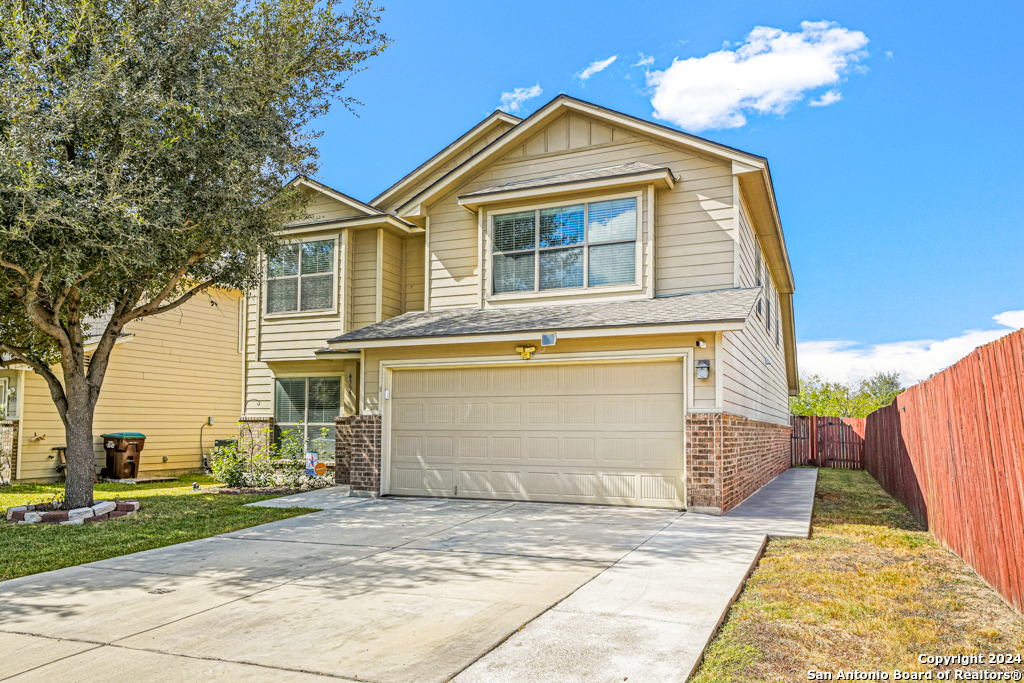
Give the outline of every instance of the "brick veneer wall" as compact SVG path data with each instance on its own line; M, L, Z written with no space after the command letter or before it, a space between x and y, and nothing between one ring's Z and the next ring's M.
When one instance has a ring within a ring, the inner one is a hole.
M336 442L335 469L336 483L341 484L348 483L353 491L379 492L381 476L381 415L353 415L336 418Z
M12 483L16 468L19 420L1 420L0 425L0 486Z
M689 508L711 512L723 513L735 507L754 492L790 467L791 458L790 447L791 426L752 420L731 414L699 414L687 416L687 504Z
M269 453L269 446L273 443L274 417L241 417L238 421L239 431L238 442L239 448L245 452L250 452L250 447L254 445L256 453Z

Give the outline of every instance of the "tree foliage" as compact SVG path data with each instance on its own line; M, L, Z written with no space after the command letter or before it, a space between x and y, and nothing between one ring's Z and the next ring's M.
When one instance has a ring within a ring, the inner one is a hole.
M799 396L790 398L790 412L795 415L809 415L864 418L873 411L892 403L896 396L904 391L900 382L899 373L893 373L879 373L857 384L851 383L828 382L818 375L812 375L801 378Z
M348 77L388 44L378 27L380 9L360 0L345 8L335 0L128 0L9 0L0 7L0 347L4 361L26 363L47 380L53 400L68 431L68 480L90 477L92 415L115 340L128 321L170 311L212 287L248 288L260 281L259 258L278 249L276 230L302 210L301 196L283 189L289 177L315 174L318 156L311 124L335 102L351 108L356 102L342 94ZM87 340L97 344L86 366L84 345Z

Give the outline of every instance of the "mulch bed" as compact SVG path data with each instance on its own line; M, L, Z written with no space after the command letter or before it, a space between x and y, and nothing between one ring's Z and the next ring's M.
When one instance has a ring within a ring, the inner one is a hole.
M260 488L233 488L203 489L202 493L210 493L240 495L286 495L300 493L305 493L314 489L306 487L297 488L289 487L262 487Z

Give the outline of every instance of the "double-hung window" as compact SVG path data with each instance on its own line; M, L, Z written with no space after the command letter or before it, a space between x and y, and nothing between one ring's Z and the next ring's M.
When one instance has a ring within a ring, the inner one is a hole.
M636 284L636 258L638 209L636 197L498 214L493 216L492 294L501 294Z
M335 435L335 418L341 414L341 377L302 377L298 378L277 378L275 389L275 441L279 441L284 432L305 427L304 441L308 444L322 445L330 455L334 453ZM322 437L323 428L327 428L327 438Z
M334 258L335 240L328 239L287 244L282 247L276 257L269 260L267 284L267 314L328 310L334 307Z

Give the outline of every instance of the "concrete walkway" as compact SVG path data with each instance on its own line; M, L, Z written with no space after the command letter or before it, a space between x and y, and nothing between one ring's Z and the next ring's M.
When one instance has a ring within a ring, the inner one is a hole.
M698 666L704 651L761 554L768 537L809 537L817 469L790 469L724 516L684 515L492 651L455 678L456 683L583 682L618 681L643 682L685 682Z
M85 683L117 680L310 681L326 677L387 683L462 681L684 680L758 554L767 534L802 535L808 530L815 470L791 470L724 518L648 509L422 499L355 499L325 489L267 503L322 507L323 511L202 540L0 583L0 680L24 682L66 679Z

